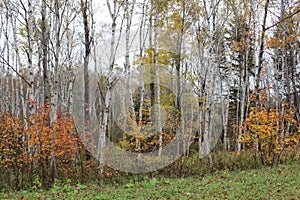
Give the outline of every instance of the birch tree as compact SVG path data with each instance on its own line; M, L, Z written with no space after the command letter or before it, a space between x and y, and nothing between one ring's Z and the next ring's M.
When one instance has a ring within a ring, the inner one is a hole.
M112 86L116 78L113 73L114 66L116 57L116 50L117 46L116 39L117 17L119 16L120 8L121 8L117 0L113 0L112 2L108 0L106 1L109 13L111 20L111 29L110 48L109 61L107 82L106 86L106 90L104 106L104 111L100 124L100 133L98 143L98 154L100 169L100 173L103 174L104 160L104 148L106 144L106 134L108 122L109 113L110 109L111 98Z

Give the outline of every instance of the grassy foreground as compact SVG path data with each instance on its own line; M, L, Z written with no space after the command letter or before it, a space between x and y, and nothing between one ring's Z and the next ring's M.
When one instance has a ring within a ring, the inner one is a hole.
M281 165L273 169L267 168L256 170L238 171L234 172L222 171L202 177L176 178L172 179L168 178L145 178L141 181L136 181L132 180L122 184L106 184L102 186L90 185L80 185L72 186L68 184L54 187L48 191L41 190L34 192L30 192L26 191L9 193L0 193L0 199L181 199L269 199L300 199L300 164L292 164L288 165Z

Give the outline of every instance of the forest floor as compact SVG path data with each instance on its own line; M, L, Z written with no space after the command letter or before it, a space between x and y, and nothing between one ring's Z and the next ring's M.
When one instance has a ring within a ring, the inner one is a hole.
M282 165L272 168L265 168L256 170L238 171L228 172L230 171L219 171L211 175L207 175L203 177L173 178L144 178L139 180L135 179L123 181L123 183L111 182L100 186L95 184L85 185L78 184L73 186L70 184L60 185L62 186L55 185L49 190L39 190L31 192L26 191L5 193L0 193L0 199L94 199L153 199L241 199L300 199L300 162L294 164ZM117 177L120 179L125 177Z

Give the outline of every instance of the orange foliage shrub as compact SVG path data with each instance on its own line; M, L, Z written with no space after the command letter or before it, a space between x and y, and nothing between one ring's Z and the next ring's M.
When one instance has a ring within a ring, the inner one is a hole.
M0 165L2 168L9 169L17 168L22 162L22 151L24 147L23 140L24 125L20 119L12 117L10 114L5 112L6 113L0 113Z
M74 129L73 125L72 116L70 116L66 113L62 113L58 112L56 121L50 124L49 113L49 107L42 107L37 110L37 112L31 116L29 120L28 127L25 133L26 137L26 141L28 142L28 147L24 153L29 155L27 161L42 160L46 161L54 158L61 160L68 159L69 161L74 159L75 152L78 150L78 137L73 133Z
M51 110L46 106L36 108L36 111L26 120L20 117L13 116L9 113L0 113L0 171L4 171L12 174L13 179L16 181L16 184L27 182L33 179L31 177L42 177L41 180L46 182L53 179L52 167L55 163L56 173L62 177L69 177L73 170L76 156L76 152L80 150L82 146L79 141L79 137L75 134L72 116L67 113L57 112L57 117L56 121L51 123L49 115ZM9 176L6 176L7 180L11 180Z

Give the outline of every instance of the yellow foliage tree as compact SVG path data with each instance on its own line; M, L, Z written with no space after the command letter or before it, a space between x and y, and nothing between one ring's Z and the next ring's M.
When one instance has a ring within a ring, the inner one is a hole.
M280 157L284 154L287 156L294 156L296 146L300 139L299 134L299 126L294 118L295 116L295 110L290 108L285 109L285 111L279 110L272 108L268 109L264 107L256 108L258 107L251 107L249 115L245 121L243 127L243 134L241 135L240 142L249 148L254 150L254 152L259 154L263 164L269 164L271 165L279 163Z

